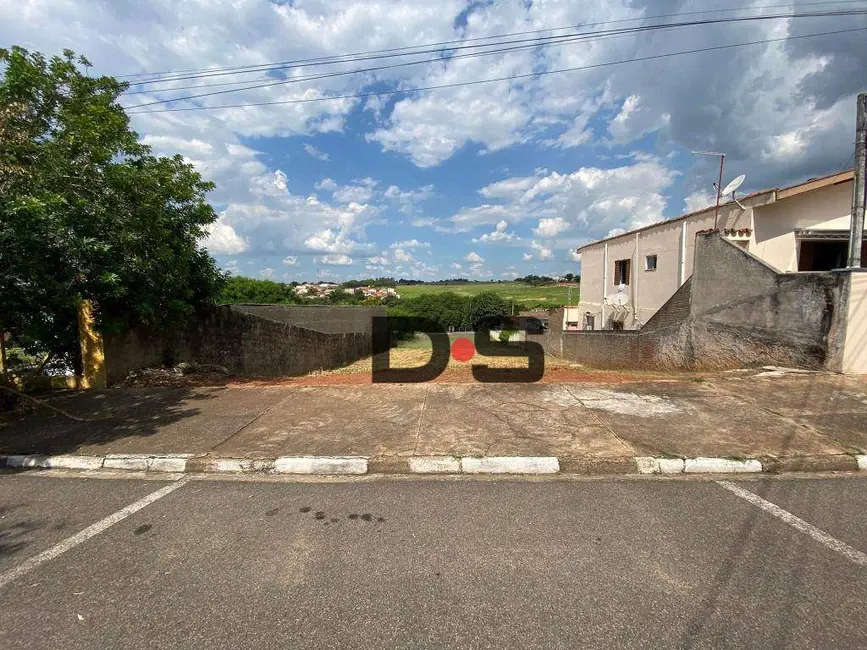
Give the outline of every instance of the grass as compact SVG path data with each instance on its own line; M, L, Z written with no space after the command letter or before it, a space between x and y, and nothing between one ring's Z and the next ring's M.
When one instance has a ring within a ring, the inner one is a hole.
M569 287L552 285L548 286L534 287L526 284L513 282L492 283L411 285L401 285L395 288L403 299L431 293L451 292L465 296L472 296L485 291L490 291L500 294L503 298L520 303L534 304L539 303L554 307L568 304L569 298ZM579 288L574 286L571 289L572 304L577 304L579 299Z

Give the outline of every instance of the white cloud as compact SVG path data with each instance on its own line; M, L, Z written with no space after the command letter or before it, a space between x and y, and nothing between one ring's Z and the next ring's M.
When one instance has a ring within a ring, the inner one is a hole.
M281 264L288 266L298 266L299 264L298 258L294 256L288 256L282 260Z
M532 230L537 236L546 238L553 237L567 230L571 227L567 221L560 217L556 217L552 218L546 218L540 219L537 227Z
M376 256L368 258L367 262L371 265L374 266L385 266L389 264L389 260L384 256Z
M533 252L529 256L525 253L524 258L526 260L531 259L534 255L538 260L543 261L553 259L553 253L552 249L535 240L533 240L530 245Z
M397 248L430 248L431 244L427 242L420 241L416 239L412 239L410 240L398 241L391 244L390 248L394 249Z
M260 270L259 274L261 278L269 280L274 278L275 273L275 269L271 268L264 268Z
M354 203L364 203L370 200L373 196L373 188L363 185L348 185L340 187L333 192L333 197L337 202L345 204Z
M333 179L326 177L317 182L314 186L315 189L327 191L335 191L338 187L337 183Z
M634 94L627 97L623 103L619 113L612 119L608 126L608 131L612 138L612 142L616 144L624 144L637 139L644 135L658 130L669 124L671 116L666 113L659 113L642 105L642 101L639 95Z
M306 153L311 156L319 160L324 161L330 161L330 156L326 153L309 144L305 144L303 148Z
M482 242L486 243L490 242L494 243L499 242L505 242L518 241L521 239L513 232L507 232L508 222L504 220L501 220L496 223L494 232L484 234L478 238L473 238L471 242L476 243Z
M473 251L464 256L463 260L473 263L481 263L485 261L484 258L477 253Z
M715 204L716 196L710 192L701 190L697 190L686 196L684 202L685 206L685 210L687 213L697 211Z
M353 260L348 256L344 254L328 254L315 259L317 264L332 265L349 265L353 264Z
M248 242L243 238L239 236L231 225L225 221L224 217L221 215L218 220L206 227L207 235L204 240L204 245L211 253L218 254L227 254L231 255L245 252L249 247Z
M406 263L414 261L413 256L402 249L398 248L393 251L394 259L398 262Z
M581 227L589 238L598 238L613 227L639 227L662 219L666 203L663 193L673 182L677 173L657 158L650 156L640 156L628 164L613 168L583 167L573 172L564 174L554 171L542 176L514 177L483 188L482 193L494 193L505 198L502 203L463 208L449 218L458 230L466 230L480 225L519 221L531 218L540 219L536 231L537 236L554 230Z
M335 253L347 253L360 250L368 250L371 246L351 239L347 230L340 230L324 229L308 237L304 242L304 246L311 251Z
M566 259L568 261L579 263L581 262L581 254L575 249L568 249Z

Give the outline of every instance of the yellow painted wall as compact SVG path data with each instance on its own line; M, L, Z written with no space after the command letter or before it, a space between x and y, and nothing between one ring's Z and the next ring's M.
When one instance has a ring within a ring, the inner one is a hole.
M749 251L771 265L783 272L794 272L798 270L797 247L794 231L798 229L823 229L849 231L853 186L852 180L796 195L755 209L755 228Z
M843 372L847 374L867 374L867 272L852 272L850 280L850 290L845 344L843 356Z

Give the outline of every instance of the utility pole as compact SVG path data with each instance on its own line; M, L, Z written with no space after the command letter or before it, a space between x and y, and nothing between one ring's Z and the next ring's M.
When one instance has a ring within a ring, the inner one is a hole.
M848 268L860 268L862 264L861 255L865 214L865 175L867 175L867 93L860 93L857 98L856 137L855 146L855 170L853 199L850 226L850 233L848 263Z

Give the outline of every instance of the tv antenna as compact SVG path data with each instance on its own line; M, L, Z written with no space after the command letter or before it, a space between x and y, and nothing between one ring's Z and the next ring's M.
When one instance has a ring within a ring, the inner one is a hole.
M720 158L719 180L716 186L717 192L715 210L714 230L716 230L717 226L719 206L721 197L721 193L720 191L723 175L724 162L726 154L722 152L700 151L692 151L691 153L695 155L702 155L715 156Z
M721 191L720 195L723 196L731 195L732 200L736 202L741 209L745 211L745 207L735 198L734 193L743 183L745 179L745 175L742 174L734 179Z

